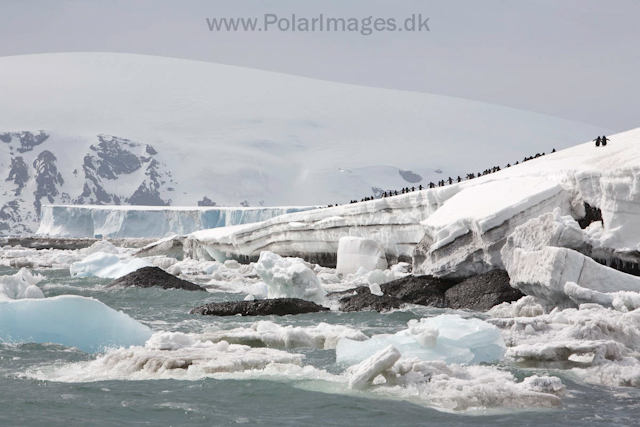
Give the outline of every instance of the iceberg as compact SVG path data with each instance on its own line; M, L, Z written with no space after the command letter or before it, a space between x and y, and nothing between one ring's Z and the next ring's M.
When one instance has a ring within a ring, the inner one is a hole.
M307 265L302 259L296 258L285 258L268 251L263 251L255 266L257 273L260 277L268 286L267 298L298 298L315 302L322 305L326 293L321 286L316 274Z
M151 329L121 312L116 311L99 301L91 298L67 295L49 298L37 299L22 299L10 301L0 301L0 342L9 343L53 343L76 348L89 353L100 352L113 347L127 347L133 345L143 345L152 335Z
M100 252L96 252L81 261L74 262L70 267L70 272L72 276L83 277L95 276L96 277L117 279L141 268L151 266L149 262L143 259L137 258L131 258L127 260L121 260L117 255Z
M44 277L40 275L32 275L28 269L22 268L19 272L13 275L0 276L0 301L7 300L25 299L44 298L44 295L37 285Z
M387 262L384 247L379 243L374 240L351 236L346 236L339 239L337 254L337 259L336 274L351 274L355 273L362 267L369 271L379 270L383 270L387 269Z
M147 237L158 238L171 234L183 235L200 230L263 221L282 214L316 209L316 206L284 207L203 207L127 206L109 206L43 205L42 210L42 218L36 234L57 237L94 238L138 238Z
M336 358L338 363L351 364L359 363L390 345L394 346L401 353L403 358L416 358L423 361L442 361L448 364L475 364L483 362L494 362L500 360L506 352L506 347L498 328L479 319L464 319L457 315L441 315L433 318L425 318L408 322L408 328L392 335L388 334L374 335L371 339L363 341L354 341L345 337L339 340L336 349Z

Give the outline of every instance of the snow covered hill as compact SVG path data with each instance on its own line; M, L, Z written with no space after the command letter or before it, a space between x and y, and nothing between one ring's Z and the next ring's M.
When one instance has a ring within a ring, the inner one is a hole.
M317 205L343 203L394 188L417 185L511 163L538 152L567 147L607 131L595 127L528 112L448 97L346 85L224 65L146 56L109 53L61 53L0 58L0 234L35 232L42 204L95 204L241 206Z

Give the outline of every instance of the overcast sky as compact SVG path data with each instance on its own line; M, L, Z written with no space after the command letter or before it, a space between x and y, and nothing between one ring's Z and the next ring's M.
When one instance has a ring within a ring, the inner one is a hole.
M640 1L630 0L601 1L591 0L466 0L417 1L411 0L367 1L235 0L224 1L208 0L100 0L82 1L60 0L0 0L0 56L67 51L105 51L147 54L231 64L347 83L434 93L487 102L553 115L620 131L640 126ZM210 32L205 18L257 18L262 22L265 13L287 18L292 14L309 19L319 16L342 18L394 18L401 22L413 13L429 17L429 32L379 32L366 36L359 33L297 32Z

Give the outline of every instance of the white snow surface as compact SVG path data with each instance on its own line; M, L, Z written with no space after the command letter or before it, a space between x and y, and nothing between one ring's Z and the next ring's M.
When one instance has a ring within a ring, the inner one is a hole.
M121 312L116 311L99 301L91 298L69 295L62 295L57 297L34 299L21 299L6 301L0 300L0 342L9 343L33 342L38 343L53 343L76 348L89 353L101 352L108 348L127 347L133 345L141 345L150 338L152 334L149 328Z

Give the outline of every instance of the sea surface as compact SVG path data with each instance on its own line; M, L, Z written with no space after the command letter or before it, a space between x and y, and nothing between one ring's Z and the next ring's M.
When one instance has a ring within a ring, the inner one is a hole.
M227 379L112 381L65 383L33 379L38 371L96 358L79 350L52 344L0 345L0 426L216 426L239 425L284 426L398 426L427 425L450 426L635 426L640 425L640 391L628 388L609 388L575 382L561 371L544 371L544 373L560 377L567 388L561 408L553 409L475 411L471 413L451 413L413 402L357 394L332 393L331 388L304 379ZM243 294L190 292L179 290L143 289L104 289L111 280L92 278L72 278L64 270L43 270L46 280L39 284L47 297L70 294L93 297L157 330L199 333L209 328L231 328L251 325L257 318L218 318L186 314L190 309L207 302L242 299ZM405 328L409 319L436 315L447 311L424 308L386 313L329 313L267 318L276 323L303 326L311 326L321 322L349 325L368 334L395 332ZM344 368L335 364L335 350L294 349L289 351L306 355L305 363L338 375ZM506 366L518 378L541 372ZM16 270L0 267L0 274L14 274Z

